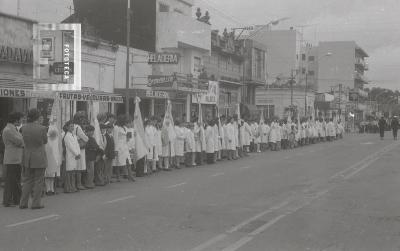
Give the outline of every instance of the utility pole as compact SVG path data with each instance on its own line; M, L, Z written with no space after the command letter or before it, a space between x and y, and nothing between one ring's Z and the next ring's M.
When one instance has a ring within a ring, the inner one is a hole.
M130 0L127 0L127 18L126 16L127 24L127 41L126 45L127 49L126 62L126 97L125 110L127 118L129 119L130 114L129 109L130 96L129 93L129 85L130 75L129 71L130 67L130 28L131 19L130 14L131 16L130 5Z
M307 96L308 80L308 72L306 72L305 77L305 94L304 101L305 107L304 105L305 111L305 117L307 117Z
M341 98L342 88L342 84L339 84L339 112L338 110L339 116L339 120L341 117Z
M293 88L294 76L293 71L294 71L292 68L291 73L290 83L291 89L291 103L290 110L292 114L293 112Z

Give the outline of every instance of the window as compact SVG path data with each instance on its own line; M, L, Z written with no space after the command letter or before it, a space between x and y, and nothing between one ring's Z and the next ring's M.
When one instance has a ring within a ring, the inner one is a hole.
M174 11L175 12L182 14L183 14L183 11L179 9L175 8Z
M159 12L169 12L169 6L165 4L161 3L159 3Z
M315 57L313 56L309 56L308 59L309 62L311 62L315 60Z
M302 68L302 74L306 74L306 68Z
M262 50L255 48L254 51L255 56L254 61L254 68L255 78L260 79L264 78L263 77L264 71L265 66L263 65L265 64L264 59L264 53Z
M305 61L306 59L306 55L304 54L302 54L302 61Z
M308 70L308 75L313 76L315 75L315 72L310 70L309 72Z
M194 57L194 73L200 73L202 69L201 62L201 58L199 57Z

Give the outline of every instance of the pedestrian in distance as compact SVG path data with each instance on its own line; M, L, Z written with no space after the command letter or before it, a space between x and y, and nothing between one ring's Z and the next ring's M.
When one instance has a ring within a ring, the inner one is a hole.
M398 117L396 116L394 116L391 122L391 126L393 134L394 141L395 140L397 140L397 136L399 125Z
M36 109L31 109L28 113L28 123L21 128L22 134L24 140L25 146L23 153L22 170L23 183L21 200L19 208L23 209L28 208L28 203L30 195L32 194L32 202L31 209L40 209L45 207L41 203L41 198L44 185L44 176L48 163L45 148L45 143L46 145L48 140L47 133L47 129L43 126L39 124L40 112Z
M17 129L21 122L22 114L18 113L11 113L8 118L8 122L2 133L2 138L5 146L3 163L6 167L7 170L5 178L5 184L3 194L3 205L7 207L19 205L20 200L21 196L21 166L23 154L23 150L24 144L23 137Z
M93 189L95 186L94 179L95 181L95 164L99 157L103 155L103 151L99 146L96 141L94 137L94 132L95 128L93 126L89 125L86 129L86 133L88 137L88 141L86 145L86 167L87 167L85 183L85 187L89 189Z
M386 125L386 121L384 117L382 116L379 121L378 123L380 136L381 140L385 139L384 138L384 136Z

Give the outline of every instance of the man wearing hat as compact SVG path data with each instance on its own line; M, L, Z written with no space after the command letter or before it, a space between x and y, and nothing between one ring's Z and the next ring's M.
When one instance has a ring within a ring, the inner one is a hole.
M105 184L107 184L111 183L112 173L112 168L113 170L112 163L113 160L116 156L115 148L115 144L113 136L113 127L112 123L108 122L104 123L106 124L101 125L101 131L106 130L106 133L102 136L106 138L105 139L106 143L105 142L104 157L104 161L105 167L104 176Z

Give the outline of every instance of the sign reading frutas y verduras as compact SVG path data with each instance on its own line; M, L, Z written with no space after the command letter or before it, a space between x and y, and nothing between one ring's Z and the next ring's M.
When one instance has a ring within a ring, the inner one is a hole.
M34 24L33 31L34 46L33 49L33 60L34 64L33 75L35 79L40 79L39 84L34 85L35 89L56 91L77 90L81 90L81 28L80 24L66 24L40 23L38 24Z
M119 103L123 103L123 99L122 96L117 95L97 94L86 93L70 92L72 93L66 92L61 92L59 93L58 94L58 98L62 100L84 101L91 101L104 102Z
M178 64L179 62L179 56L181 56L177 53L150 53L148 57L148 64Z

